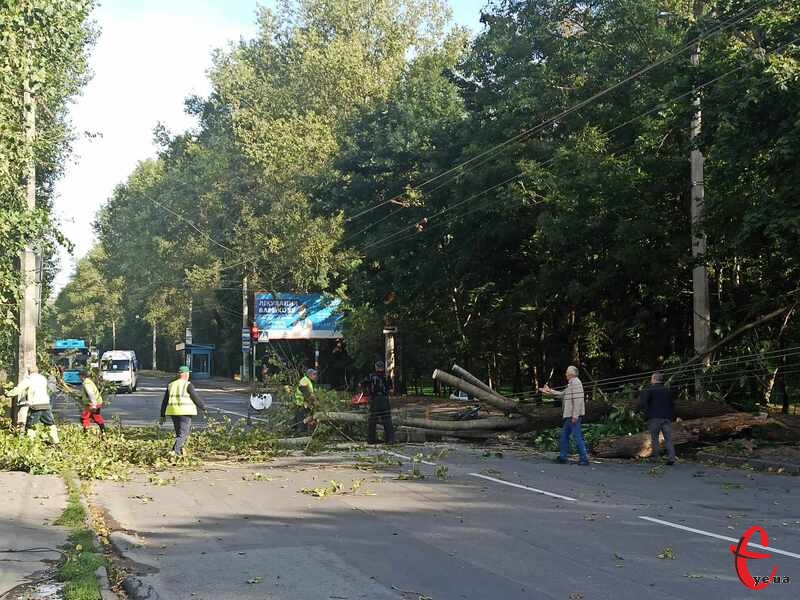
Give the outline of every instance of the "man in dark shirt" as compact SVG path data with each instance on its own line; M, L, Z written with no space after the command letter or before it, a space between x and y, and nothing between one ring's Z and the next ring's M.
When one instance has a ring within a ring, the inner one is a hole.
M674 465L676 458L675 449L672 440L672 421L674 417L674 401L671 391L664 386L662 372L654 372L651 377L651 384L640 396L640 406L645 412L648 429L651 435L652 449L651 456L656 458L660 455L659 434L663 432L665 444L668 454L667 465Z
M384 430L386 444L391 444L395 443L395 437L391 414L391 408L388 395L388 386L385 373L385 364L379 360L375 365L375 372L371 374L365 383L366 390L369 395L368 443L377 444L377 424L380 422Z

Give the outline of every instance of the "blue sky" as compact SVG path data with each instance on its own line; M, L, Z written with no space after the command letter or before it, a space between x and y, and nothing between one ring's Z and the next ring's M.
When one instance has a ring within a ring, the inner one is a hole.
M139 161L153 155L152 130L159 121L175 133L195 125L183 111L183 101L190 94L206 95L209 91L206 74L212 51L240 38L251 38L255 33L254 23L257 5L274 6L274 1L235 0L101 0L93 16L101 31L90 61L94 76L80 97L76 99L70 111L75 130L101 135L79 137L74 145L75 152L57 188L56 213L76 250L72 257L63 252L61 259L62 270L56 281L56 289L64 285L73 271L76 260L84 255L94 243L92 225L96 211L111 194L115 186L124 181ZM480 28L480 10L487 0L449 0L455 22L477 32Z

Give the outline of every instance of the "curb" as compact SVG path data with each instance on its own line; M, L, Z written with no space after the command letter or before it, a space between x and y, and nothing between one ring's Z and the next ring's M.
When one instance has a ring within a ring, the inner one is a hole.
M697 452L697 459L710 461L735 467L748 466L754 469L768 471L800 475L800 465L779 462L762 459L734 456L721 455L707 452Z
M101 595L102 600L118 600L119 596L111 590L108 573L106 566L102 564L95 572L95 576L97 580ZM86 519L85 523L87 528L91 533L93 546L93 550L102 556L106 560L102 545L93 527L90 506L81 492L80 501L83 506L86 513ZM77 484L80 486L80 479Z

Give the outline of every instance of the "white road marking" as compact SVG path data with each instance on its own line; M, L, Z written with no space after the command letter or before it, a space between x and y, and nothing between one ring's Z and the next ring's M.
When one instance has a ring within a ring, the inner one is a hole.
M544 495L551 497L568 501L577 502L577 499L570 497L523 485L514 483L477 473L469 473L469 475L475 477L516 488Z
M413 463L413 458L391 451L385 450L383 452L386 454L394 456ZM423 460L421 460L420 463L430 466L437 466L437 464Z
M576 499L566 496L549 492L535 488L510 482L476 473L469 473L469 475L475 477L501 484L559 499L576 502ZM411 462L413 458L392 451L384 450L383 453ZM431 466L436 466L438 464L422 460L421 463Z
M735 543L739 543L739 539L721 535L693 528L646 516L640 516L639 518L647 521L670 527L689 532ZM751 546L783 555L795 558L800 559L800 554L782 550L779 549L750 542L747 546Z

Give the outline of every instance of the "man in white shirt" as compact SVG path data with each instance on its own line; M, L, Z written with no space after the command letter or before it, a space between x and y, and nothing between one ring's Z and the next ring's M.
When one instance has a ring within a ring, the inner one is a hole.
M55 444L59 444L59 438L51 408L47 378L39 373L38 367L34 366L28 368L28 375L14 388L8 392L8 396L17 396L19 407L27 407L28 412L25 424L27 435L32 438L36 437L35 425L40 422L47 427L50 440Z
M569 366L566 371L566 376L568 384L565 390L561 391L554 390L547 385L540 389L542 393L561 398L563 405L563 413L562 430L560 440L560 455L555 461L561 463L567 463L567 457L569 446L569 439L571 435L577 446L580 458L579 465L589 465L588 455L581 429L581 421L585 413L584 389L578 375L578 369L574 366Z

